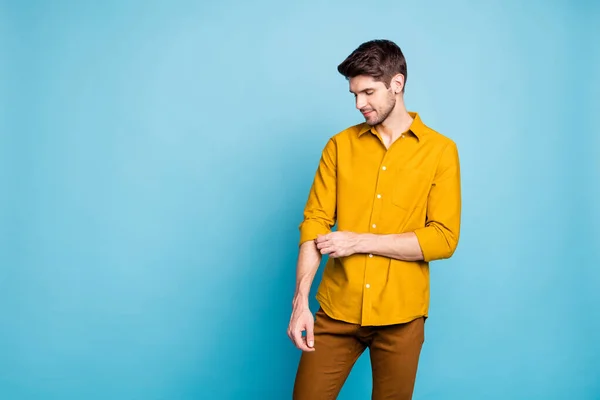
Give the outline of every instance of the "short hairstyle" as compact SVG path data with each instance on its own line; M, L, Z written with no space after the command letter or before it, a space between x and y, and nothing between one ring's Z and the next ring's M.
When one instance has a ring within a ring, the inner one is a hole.
M369 41L362 44L349 55L338 67L338 72L348 79L361 75L367 75L385 84L388 89L392 78L396 75L401 73L404 77L404 85L406 84L407 76L407 67L405 58L399 46L389 40L378 39Z

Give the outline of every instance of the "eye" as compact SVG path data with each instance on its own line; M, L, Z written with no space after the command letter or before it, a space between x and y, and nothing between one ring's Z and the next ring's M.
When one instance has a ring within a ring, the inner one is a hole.
M375 92L373 91L369 91L365 92L367 95L371 95Z

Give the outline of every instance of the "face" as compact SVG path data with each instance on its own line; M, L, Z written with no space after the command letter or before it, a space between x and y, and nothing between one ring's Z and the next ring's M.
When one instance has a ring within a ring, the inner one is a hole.
M356 107L363 115L367 124L374 126L379 124L386 120L393 110L396 104L396 97L394 93L394 81L390 88L386 88L385 84L379 81L375 81L372 77L361 75L349 79L350 88L350 92L354 94L356 101Z

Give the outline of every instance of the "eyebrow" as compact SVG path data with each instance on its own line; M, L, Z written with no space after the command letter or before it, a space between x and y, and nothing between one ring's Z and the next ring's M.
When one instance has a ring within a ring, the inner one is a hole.
M374 91L375 89L376 88L372 88L368 87L370 88L366 88L360 91L359 93L365 92L368 91ZM350 93L355 93L351 90L349 90Z

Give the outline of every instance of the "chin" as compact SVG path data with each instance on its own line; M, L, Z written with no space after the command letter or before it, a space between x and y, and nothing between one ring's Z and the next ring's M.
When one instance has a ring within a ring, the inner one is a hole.
M378 124L380 122L377 119L373 118L366 118L366 123L371 126L374 126Z

